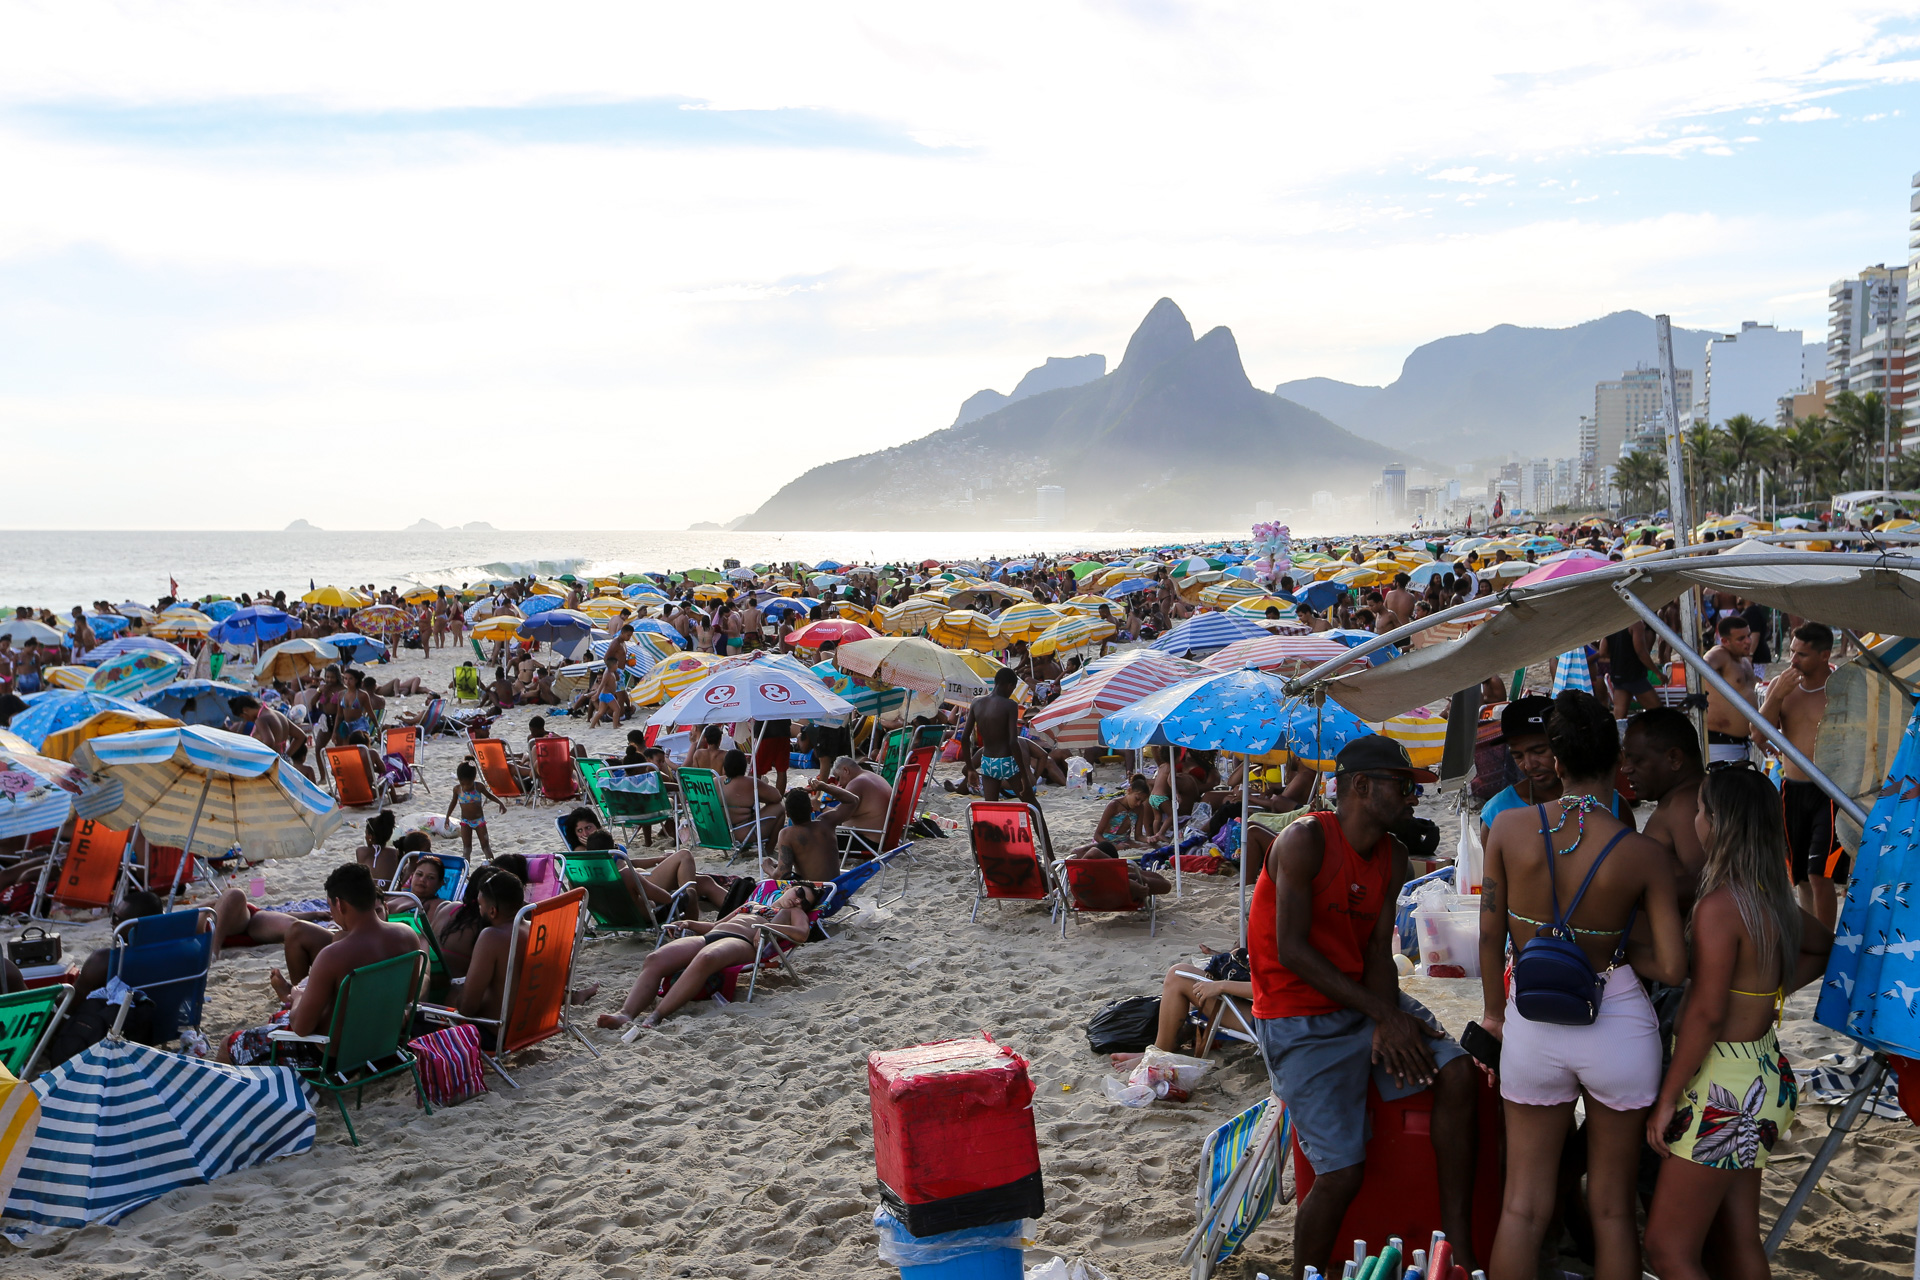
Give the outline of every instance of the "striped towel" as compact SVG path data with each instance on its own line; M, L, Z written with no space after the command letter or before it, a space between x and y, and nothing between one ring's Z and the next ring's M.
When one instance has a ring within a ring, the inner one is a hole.
M432 1105L451 1106L488 1091L484 1078L478 1031L471 1023L458 1023L410 1041L408 1047L417 1057L423 1090Z
M1592 694L1593 690L1586 649L1582 647L1562 654L1558 659L1552 686L1552 693L1556 696L1563 691L1571 689Z

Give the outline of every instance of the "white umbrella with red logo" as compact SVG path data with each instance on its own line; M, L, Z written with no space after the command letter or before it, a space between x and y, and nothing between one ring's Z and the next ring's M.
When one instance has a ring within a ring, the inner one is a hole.
M751 659L716 670L667 701L651 719L666 726L737 722L751 718L756 726L750 760L757 759L761 723L770 720L840 720L856 710L850 702L831 691L816 675L786 655L755 653ZM760 823L756 823L756 836L763 831Z

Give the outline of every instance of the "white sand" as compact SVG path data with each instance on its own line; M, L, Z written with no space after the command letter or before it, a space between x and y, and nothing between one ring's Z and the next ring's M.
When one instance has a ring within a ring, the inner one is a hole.
M971 871L963 831L957 839L921 841L907 901L843 921L834 939L797 952L798 978L775 977L751 1006L698 1003L630 1046L591 1026L593 1015L617 1006L646 952L643 943L611 939L585 945L578 976L604 986L582 1017L601 1060L563 1037L508 1063L520 1084L426 1118L399 1083L376 1085L355 1118L364 1146L351 1148L337 1114L323 1099L314 1151L163 1198L116 1225L38 1239L10 1266L45 1277L328 1277L379 1271L391 1277L884 1276L869 1220L876 1201L865 1053L985 1030L1031 1059L1048 1211L1039 1224L1041 1249L1091 1258L1117 1278L1184 1276L1176 1256L1192 1223L1197 1148L1204 1133L1266 1093L1265 1073L1250 1049L1231 1047L1192 1101L1131 1111L1108 1104L1100 1087L1107 1063L1087 1050L1083 1025L1098 1005L1116 996L1154 992L1172 961L1234 941L1234 882L1188 877L1184 900L1163 899L1158 938L1148 939L1144 920L1074 920L1063 943L1041 907L986 905L971 925ZM1904 1121L1870 1121L1833 1166L1780 1257L1777 1275L1854 1277L1908 1275L1920 1177L1914 1132ZM282 962L278 948L228 952L211 979L205 1025L211 1036L263 1021L275 1007L265 972ZM313 856L265 866L267 903L317 895L322 879L359 841L356 821ZM1783 1201L1826 1127L1825 1108L1808 1105L1777 1153L1768 1200ZM552 806L517 807L489 821L496 852L555 849ZM1225 1276L1286 1272L1292 1210L1279 1209ZM1102 801L1058 789L1042 795L1057 846L1088 838ZM395 806L401 815L443 811L460 745L438 738L423 753L433 792ZM1473 983L1409 983L1456 1030L1479 1010ZM430 661L411 655L378 670L444 681L460 654L437 652ZM1806 991L1795 1002L1789 1046L1824 1053ZM598 751L612 749L622 735L561 717L553 727ZM104 942L104 925L62 924L70 958ZM963 819L964 801L930 785L926 809ZM496 727L500 737L522 739L531 710L515 710Z

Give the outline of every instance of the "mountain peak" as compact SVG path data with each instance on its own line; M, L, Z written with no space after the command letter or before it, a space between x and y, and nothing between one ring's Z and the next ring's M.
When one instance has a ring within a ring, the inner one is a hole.
M1192 326L1179 307L1169 298L1163 297L1154 304L1130 339L1117 372L1137 378L1153 367L1183 352L1195 342Z

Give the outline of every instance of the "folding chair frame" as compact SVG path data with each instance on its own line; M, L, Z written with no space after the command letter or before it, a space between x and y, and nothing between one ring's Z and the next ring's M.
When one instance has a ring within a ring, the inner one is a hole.
M968 805L968 835L976 886L976 896L969 920L976 923L979 906L988 900L1003 903L1011 901L1046 902L1050 904L1050 924L1057 916L1064 906L1064 887L1057 879L1049 832L1039 805L1029 802L1000 801L991 803L1002 804L1021 803L1028 812L1036 840L1035 857L1046 892L1038 898L1022 899L989 896L986 876L980 865L974 833L975 823L975 804Z
M70 1010L75 998L76 988L70 983L61 983L57 989L63 993L55 1004L32 1049L16 1074L16 1078L23 1081L30 1080L42 1056ZM8 1001L30 994L44 998L48 988L26 988L21 991L7 993L0 997L0 1009Z
M1067 917L1077 915L1109 915L1119 917L1138 915L1144 908L1149 920L1149 938L1157 936L1157 895L1149 893L1144 906L1136 905L1131 911L1084 908L1075 905L1070 882L1066 874L1067 859L1056 861L1054 868L1055 880L1061 896L1060 936L1064 941L1067 931ZM1078 861L1113 861L1124 867L1126 859L1081 859Z

